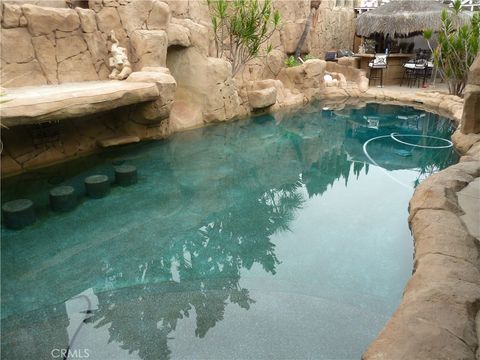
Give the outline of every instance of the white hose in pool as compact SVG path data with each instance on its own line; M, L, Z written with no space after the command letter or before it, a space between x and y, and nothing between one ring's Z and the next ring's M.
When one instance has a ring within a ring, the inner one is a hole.
M428 149L443 149L452 147L453 145L452 141L443 138L432 136L423 135L403 134L391 133L390 136L393 140L402 144L414 147L416 147ZM447 145L435 146L421 145L409 143L401 140L397 139L397 137L418 137L434 139L443 141L447 143Z
M373 165L378 167L388 176L393 180L402 186L410 189L414 189L414 187L404 183L399 180L393 176L385 169L378 164L369 154L367 150L367 147L369 143L375 140L383 138L390 138L400 143L411 146L429 149L440 149L449 148L453 146L453 144L450 140L442 138L431 136L424 135L420 135L400 134L392 133L389 135L384 135L375 137L368 140L364 143L363 147L363 151L365 155L368 159ZM437 146L427 146L408 143L400 140L395 137L403 137L401 136L408 137L406 136L415 137L421 137L428 138L445 141L449 145Z
M369 154L367 150L367 147L369 143L375 140L383 138L391 138L391 135L381 135L383 136L378 136L370 139L365 142L363 146L363 151L366 156L368 159L373 165L378 167L382 171L389 177L397 183L402 186L407 188L408 189L413 189L413 186L408 185L402 182L393 176L385 169L378 164Z

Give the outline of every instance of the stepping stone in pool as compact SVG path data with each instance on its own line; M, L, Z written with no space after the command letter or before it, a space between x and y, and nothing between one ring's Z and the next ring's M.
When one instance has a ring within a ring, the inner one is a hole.
M137 170L135 166L129 165L123 165L115 167L115 173L116 183L121 186L128 186L137 183Z
M2 209L2 214L4 219L4 223L6 227L13 229L20 229L25 227L34 223L36 218L35 216L34 205L32 201L27 199L20 199L12 201L3 204Z
M50 201L50 205L53 211L62 212L66 212L72 210L77 204L77 197L75 193L75 189L71 186L60 186L51 190L49 196Z
M93 175L86 178L85 181L86 191L89 197L94 198L100 198L104 197L109 193L110 187L109 178L105 175Z

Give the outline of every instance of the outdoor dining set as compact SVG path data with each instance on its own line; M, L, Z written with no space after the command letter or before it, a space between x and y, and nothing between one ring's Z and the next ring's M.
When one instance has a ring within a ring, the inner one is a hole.
M434 68L433 60L422 54L417 55L415 58L410 58L402 65L403 69L403 76L401 79L400 86L406 85L410 87L418 86L419 87L425 87L427 84L427 80L433 76ZM368 63L369 71L369 85L373 82L380 81L380 86L383 87L384 70L386 70L388 66L388 54L383 53L379 53Z

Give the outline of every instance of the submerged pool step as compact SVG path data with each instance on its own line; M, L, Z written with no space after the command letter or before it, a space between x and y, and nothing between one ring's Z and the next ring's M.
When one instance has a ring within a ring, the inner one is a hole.
M28 199L17 199L3 204L2 209L2 213L4 221L5 226L11 229L21 229L25 227L34 223L36 219L34 205L32 201Z
M116 183L121 186L129 186L134 184L137 183L137 170L135 166L131 165L121 165L115 167L115 175Z
M86 178L84 182L85 182L86 192L89 197L94 198L102 198L106 196L109 192L110 188L110 184L108 176L104 175L93 175Z
M7 202L2 205L2 211L3 223L7 228L14 229L21 229L34 223L36 220L34 205L33 201L26 199L19 199ZM78 205L79 199L78 195L74 187L67 185L61 185L50 190L49 195L49 202L51 210L55 212L67 212L72 210ZM87 196L96 199L102 198L108 195L111 184L108 175L97 174L86 177L84 181ZM123 187L132 185L138 183L137 168L132 165L122 164L114 167L115 171L115 180L116 184Z
M72 186L60 186L51 190L49 196L50 204L52 211L62 212L66 212L71 210L75 208L77 204L77 196L75 190Z

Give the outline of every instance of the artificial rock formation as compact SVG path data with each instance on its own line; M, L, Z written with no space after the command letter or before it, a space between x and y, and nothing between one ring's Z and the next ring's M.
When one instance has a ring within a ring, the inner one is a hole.
M108 36L113 29L118 40L113 42L114 49L125 48L121 55L130 59L131 67L123 74L119 67L111 77L124 79L130 71L134 71L127 80L128 83L143 84L141 90L123 92L119 85L98 84L97 99L89 98L82 105L69 91L70 85L58 88L61 93L51 106L73 101L68 110L50 109L37 98L29 104L37 109L27 113L13 115L15 101L5 107L5 120L11 126L20 123L30 124L53 120L76 119L61 128L78 128L81 119L94 119L102 108L111 112L100 116L104 122L115 115L119 131L109 134L97 130L97 141L84 140L89 144L118 144L139 139L167 136L170 132L198 126L214 121L223 121L246 115L256 109L274 111L287 107L300 106L311 99L319 97L324 87L323 78L326 63L316 59L296 69L285 69L284 59L289 48L294 48L296 34L301 33L310 9L306 1L274 0L273 6L281 12L284 26L273 34L271 39L274 49L263 59L259 59L246 66L245 71L233 79L228 61L211 57L215 52L207 4L199 1L157 0L89 0L89 9L78 8L73 9L44 6L51 3L44 0L26 0L19 3L5 1L0 6L2 18L2 84L13 96L15 87L64 84L74 82L106 80L110 74L109 49L112 45ZM12 169L19 170L14 161L22 167L38 166L43 162L55 161L63 156L51 149L35 156L35 162L25 161L29 156L19 158L14 150L12 158L1 158ZM331 1L324 1L314 23L319 25L331 11L354 14L352 9L336 8ZM330 48L341 41L337 38L326 45L321 37L314 40L311 35L305 44L307 50ZM145 88L153 94L155 86L159 95L156 100L144 94ZM87 145L74 154L94 150L94 145ZM161 69L167 65L172 74ZM86 90L96 85L82 85ZM65 158L73 151L63 151ZM117 88L119 99L113 98ZM25 98L18 95L18 102Z
M194 47L169 49L167 65L171 73L176 80L178 85L172 113L171 123L174 130L196 127L212 121L223 121L234 118L240 115L240 102L236 87L231 75L231 67L230 63L222 59L207 57Z
M78 8L74 9L51 7L51 1L40 0L36 1L22 1L19 5L6 2L0 4L2 11L2 29L1 50L2 86L8 88L23 86L53 84L81 81L104 80L110 76L108 50L111 44L108 39L111 31L114 30L120 46L127 49L127 55L133 59L133 68L140 71L143 66L164 66L168 42L168 34L156 32L166 30L171 18L168 5L160 0L144 0L140 2L125 1L90 1L90 9ZM66 4L61 1L56 1L57 6L61 3ZM35 3L48 6L31 5Z
M252 109L256 110L259 109L264 109L269 107L273 105L277 102L277 87L274 80L261 80L263 81L250 82L248 87L249 89L247 92L248 97L248 101Z
M85 116L147 101L155 101L160 95L158 88L154 84L147 82L94 81L80 83L56 85L49 85L42 87L35 87L12 89L6 95L7 102L0 108L0 115L2 119L2 124L10 128L20 125L39 124L44 122L57 121Z
M282 81L287 89L295 89L304 94L307 99L318 97L324 87L324 76L326 65L326 61L317 59L311 59L313 60L308 60L303 64L295 67L283 68L278 75L278 79Z
M156 124L168 118L172 108L176 90L177 84L175 80L166 68L144 68L143 71L132 73L127 80L127 82L142 83L154 83L157 87L159 96L155 101L139 104L135 107L135 111L132 111L130 118L132 121L140 124L149 125Z
M348 82L355 83L358 87L359 91L364 92L368 91L369 85L369 81L364 70L358 69L352 66L355 63L352 63L351 58L339 58L338 63L334 62L326 62L326 71L330 73L337 73L342 75L342 79L344 77L345 81Z
M465 101L461 130L465 134L475 134L480 133L480 56L479 54L471 67L469 78L464 97Z
M21 6L7 3L2 4L5 13L10 14L8 19L3 19L1 48L2 58L2 86L7 88L30 85L38 85L53 84L77 81L99 80L106 77L99 60L104 61L104 59L96 59L90 51L86 35L91 34L96 30L96 23L92 18L93 12L85 9L78 11L71 9L49 8L26 4ZM17 22L12 19L13 14L19 18ZM106 50L106 41L101 40Z

